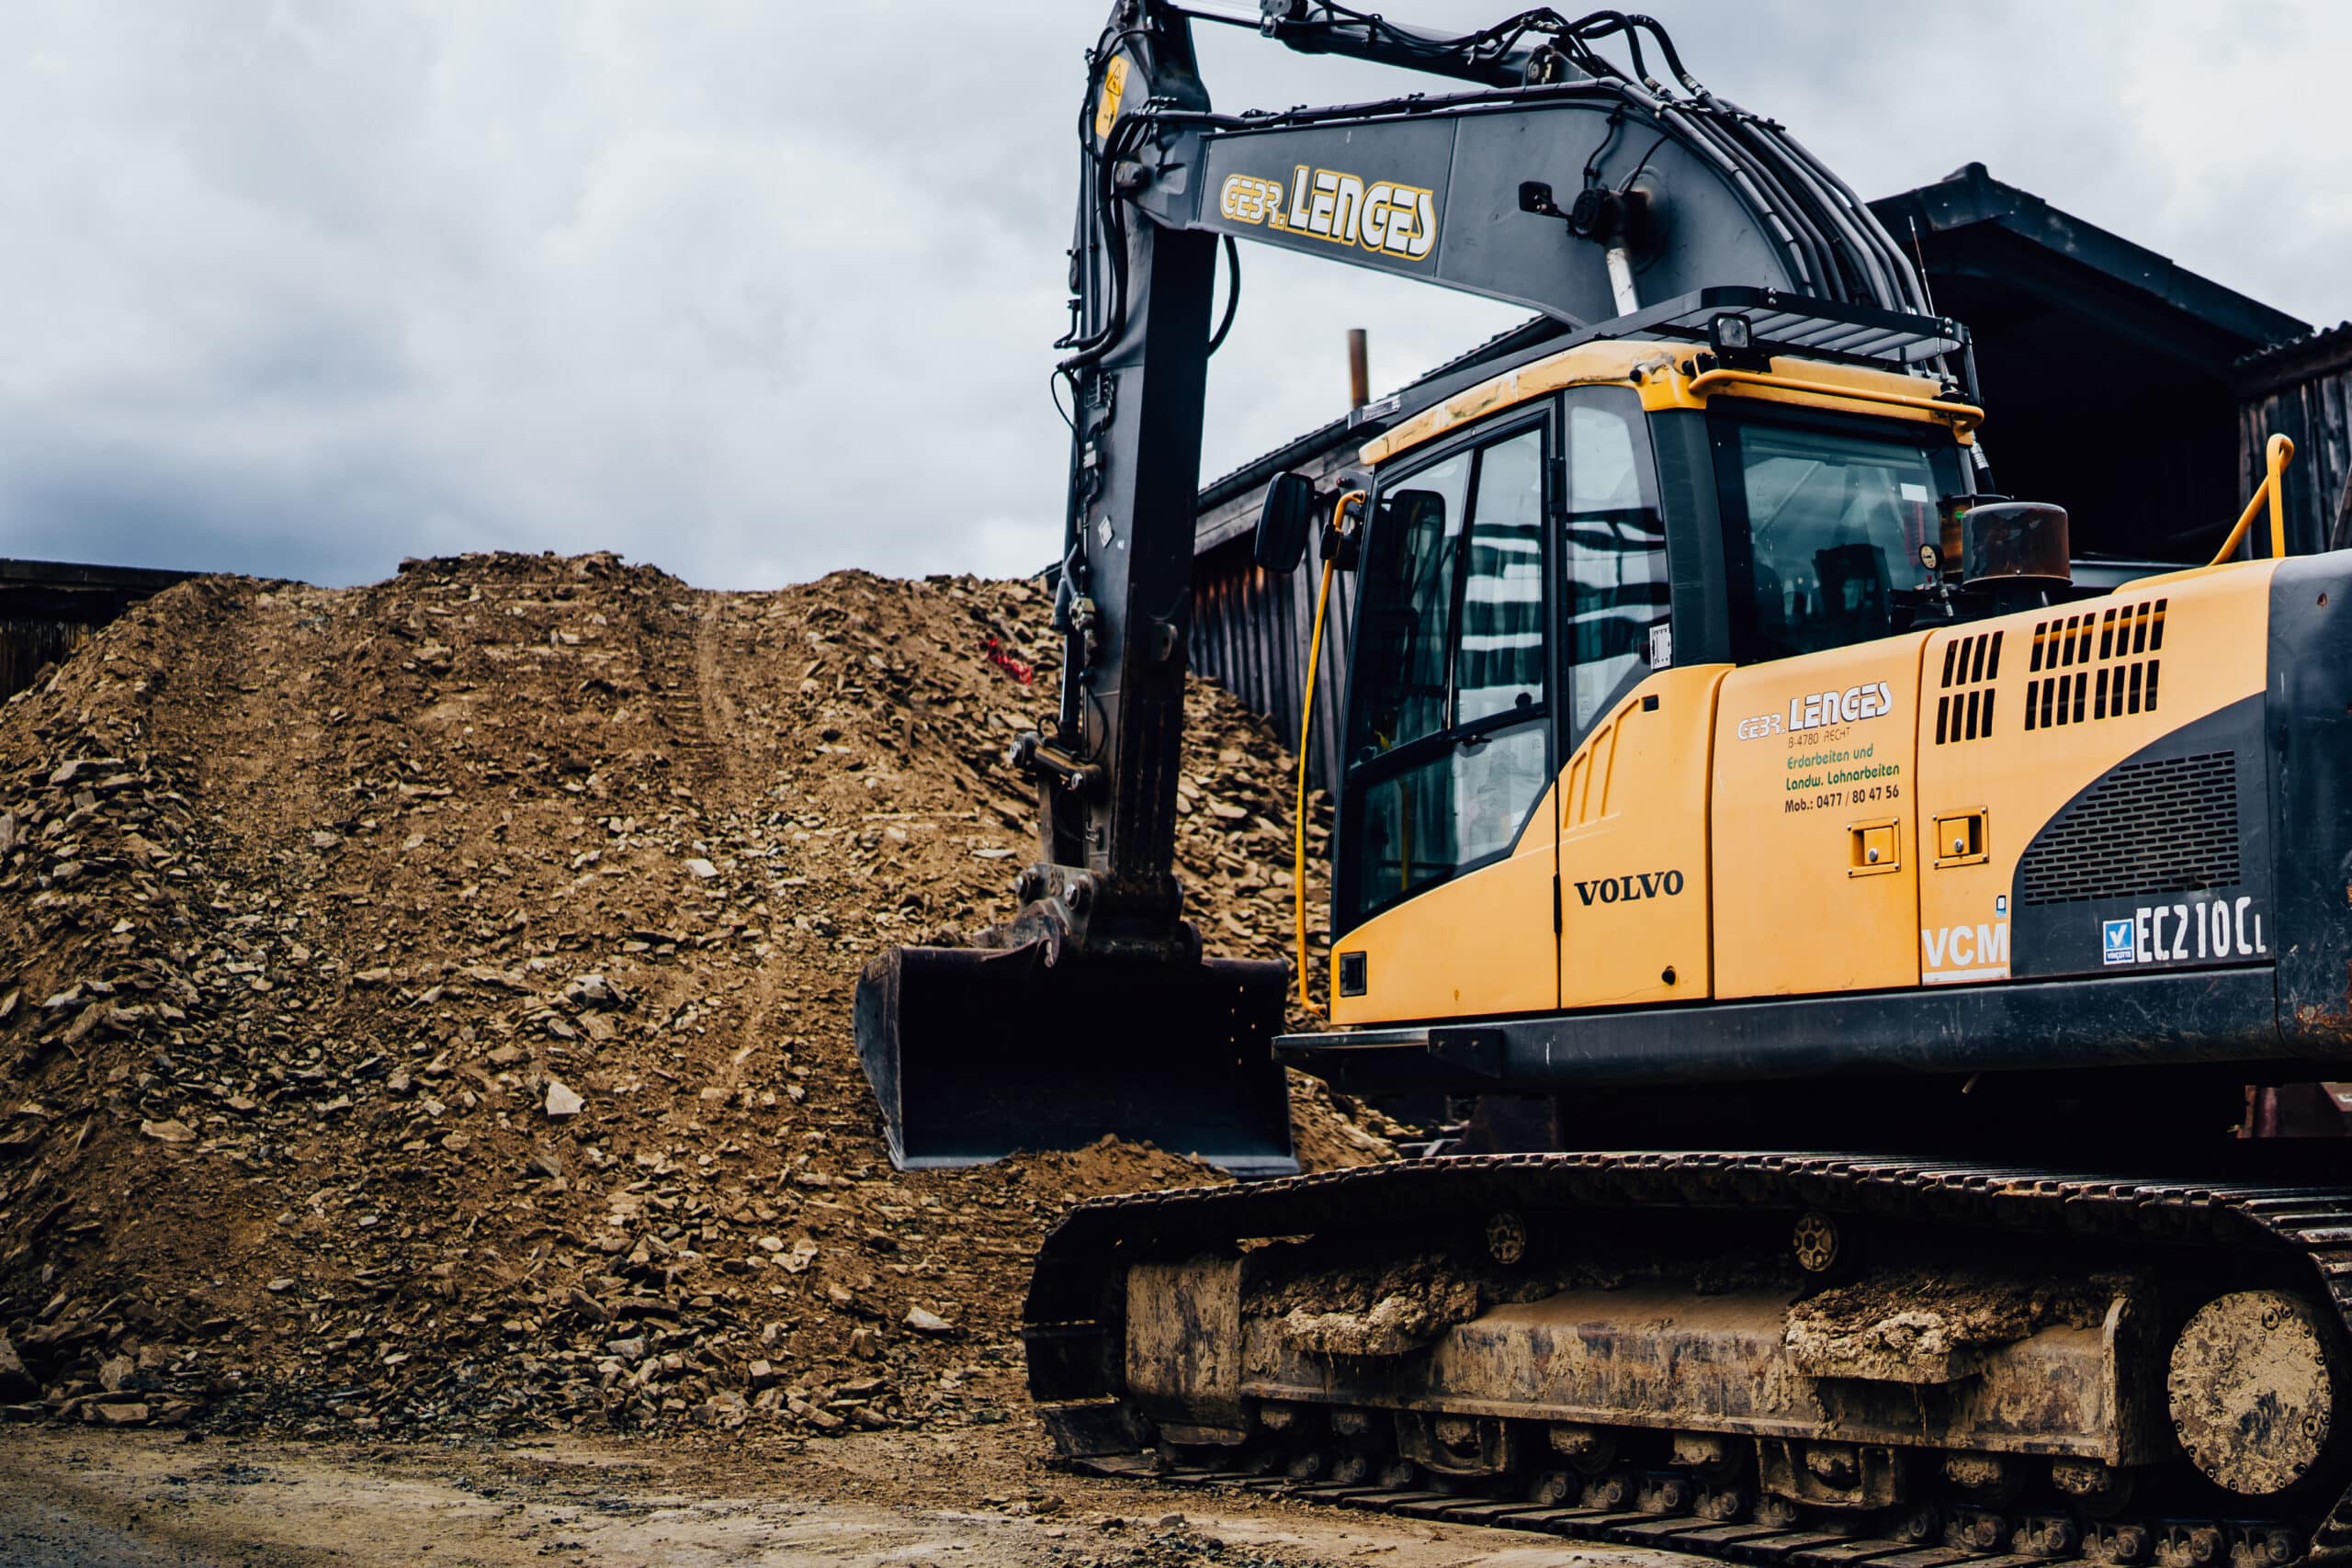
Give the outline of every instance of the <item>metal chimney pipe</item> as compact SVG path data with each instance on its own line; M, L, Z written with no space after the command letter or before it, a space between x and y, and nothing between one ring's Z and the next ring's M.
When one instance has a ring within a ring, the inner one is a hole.
M1367 333L1364 329L1353 328L1347 331L1351 412L1361 410L1369 402Z

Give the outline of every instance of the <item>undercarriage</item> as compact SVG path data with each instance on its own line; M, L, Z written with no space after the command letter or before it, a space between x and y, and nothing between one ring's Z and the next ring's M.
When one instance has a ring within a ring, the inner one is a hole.
M1925 1568L1966 1558L2084 1559L2119 1564L2277 1564L2352 1550L2352 1446L2339 1437L2352 1284L2352 1188L2129 1179L1851 1156L1557 1154L1441 1158L1246 1187L1104 1201L1076 1209L1044 1247L1026 1314L1032 1390L1064 1455L1091 1468L1283 1490L1337 1504L1768 1561Z

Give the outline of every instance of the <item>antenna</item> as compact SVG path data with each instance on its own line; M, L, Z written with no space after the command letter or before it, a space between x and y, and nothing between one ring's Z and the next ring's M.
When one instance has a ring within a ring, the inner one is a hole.
M1910 231L1923 298L1929 313L1939 314L1934 301L1919 230L1916 216L1910 216L1906 220Z

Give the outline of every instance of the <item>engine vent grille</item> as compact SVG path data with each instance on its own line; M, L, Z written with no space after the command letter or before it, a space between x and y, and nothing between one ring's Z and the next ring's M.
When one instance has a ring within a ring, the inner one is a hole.
M1933 744L1939 745L1988 737L1992 734L1996 690L1991 683L1998 679L2003 631L1958 637L1945 644Z
M2024 705L2024 728L2031 731L2156 710L2161 662L2154 655L2162 649L2168 600L2160 598L2039 622L2031 637L2029 670L2039 677L2028 682Z
M2242 879L2234 753L2216 751L2126 763L2115 768L2093 791L2034 840L2020 865L2021 902L2032 906L2233 886Z

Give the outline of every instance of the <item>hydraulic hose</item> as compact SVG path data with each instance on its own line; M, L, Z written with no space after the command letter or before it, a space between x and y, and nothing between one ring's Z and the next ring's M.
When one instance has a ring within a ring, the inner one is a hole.
M1327 548L1321 570L1306 671L1297 750L1294 828L1294 896L1295 938L1300 1006L1312 1011L1313 1002L1309 977L1306 898L1306 818L1308 745L1311 735L1316 683L1329 599L1335 570L1336 543ZM1334 538L1342 537L1348 507L1362 504L1367 497L1363 491L1351 491L1341 495L1333 507L1331 527Z
M1336 563L1327 556L1322 565L1306 674L1297 752L1294 827L1294 895L1295 937L1300 1007L1311 1011L1314 1006L1309 976L1306 894L1306 821L1308 742L1311 731L1316 680L1329 595Z
M1236 318L1241 284L1238 245L1230 234L1223 236L1223 254L1227 265L1228 283L1227 302L1221 321L1208 341L1206 353L1213 356L1225 342Z

